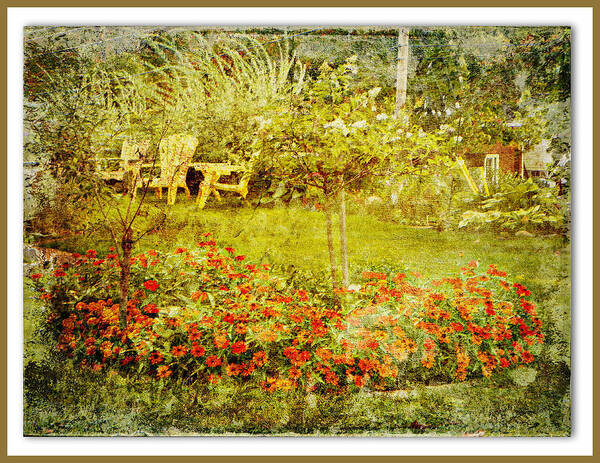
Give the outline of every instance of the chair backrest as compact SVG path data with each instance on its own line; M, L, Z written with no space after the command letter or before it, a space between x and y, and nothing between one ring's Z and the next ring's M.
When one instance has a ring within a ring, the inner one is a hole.
M123 142L121 154L121 159L125 161L135 161L145 157L147 153L150 144L148 140L145 140L138 142L131 140L124 140Z
M168 184L179 184L184 183L190 161L198 144L198 139L192 135L178 134L162 139L159 146L161 169L161 179Z

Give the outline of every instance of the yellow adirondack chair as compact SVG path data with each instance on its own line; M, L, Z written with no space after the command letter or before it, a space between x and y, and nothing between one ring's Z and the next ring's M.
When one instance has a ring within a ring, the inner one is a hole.
M136 184L135 190L145 186L155 189L158 197L162 199L162 188L168 188L167 203L172 206L175 202L178 187L183 187L188 198L191 196L186 183L186 177L190 162L198 143L198 139L194 136L182 134L177 134L161 140L159 147L160 165L160 176L155 178L145 179L140 179Z
M123 181L127 173L130 171L134 179L139 176L140 164L143 158L145 157L149 147L149 141L145 140L139 142L132 140L124 140L122 146L121 154L120 158L98 158L98 165L99 173L104 180L112 180ZM111 161L119 161L119 168L116 170L104 170L101 163L106 163Z

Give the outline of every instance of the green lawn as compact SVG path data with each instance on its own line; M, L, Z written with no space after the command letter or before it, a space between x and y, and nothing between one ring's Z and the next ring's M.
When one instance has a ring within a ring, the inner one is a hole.
M521 386L509 381L500 385L483 380L443 386L426 386L408 382L402 385L403 391L396 394L363 393L348 397L318 397L316 409L303 410L293 395L270 397L256 391L223 388L218 392L198 391L175 385L176 390L156 390L154 385L140 381L135 384L124 382L118 377L100 379L80 374L69 367L41 359L39 352L44 350L33 337L35 305L26 300L26 341L26 358L34 358L30 386L26 386L25 433L30 434L155 434L248 432L253 433L372 433L458 435L483 431L488 435L569 435L570 428L570 247L561 237L519 237L480 233L446 232L402 226L354 211L348 218L348 240L351 280L364 270L375 267L419 272L427 279L451 274L468 261L476 259L483 265L495 264L526 284L536 297L547 336L535 379L523 382ZM286 275L296 270L298 281L327 283L329 273L324 213L300 208L217 207L212 202L202 211L181 199L172 209L162 228L145 236L137 245L138 251L153 248L169 251L178 246L191 247L210 231L222 246L233 246L251 262L267 262ZM105 251L111 244L104 235L97 234L56 241L56 246L68 251L84 251L90 247Z

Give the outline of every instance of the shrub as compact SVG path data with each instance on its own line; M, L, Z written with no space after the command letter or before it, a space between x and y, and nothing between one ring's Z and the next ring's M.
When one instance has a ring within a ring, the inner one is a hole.
M564 233L568 232L569 214L569 206L565 197L558 196L558 188L554 186L545 186L535 182L530 177L527 181L522 181L515 178L506 177L507 183L501 183L500 191L487 198L478 198L468 207L474 208L463 213L458 228L488 228L513 231L518 230L556 232Z
M49 304L48 324L57 342L55 347L86 370L148 375L158 380L216 384L226 379L268 391L293 390L335 392L354 391L368 385L378 389L393 387L403 366L418 359L424 370L450 382L481 374L489 378L533 361L534 346L542 342L541 324L529 299L530 293L522 284L508 282L507 275L491 265L487 271L476 273L476 262L465 266L459 276L423 284L419 275L364 272L365 283L359 291L336 290L343 304L327 304L319 294L295 287L270 272L269 266L249 264L231 248L220 249L207 233L195 252L181 247L169 256L150 250L133 258L131 282L135 289L128 303L128 327L121 331L118 321L119 260L114 252L101 259L94 250L75 256L76 261L51 271L31 276L42 300Z
M533 349L537 353L544 338L541 328L542 324L536 313L536 307L530 300L530 291L520 283L510 283L507 274L492 265L484 272L477 270L478 264L473 261L461 269L460 275L435 281L427 285L415 285L409 281L422 278L419 274L397 274L391 279L384 273L367 272L363 274L367 279L365 294L369 296L371 304L358 309L361 313L370 312L391 318L379 319L398 330L402 329L417 342L421 366L430 371L430 376L436 376L447 380L453 377L460 381L477 372L488 378L534 361Z

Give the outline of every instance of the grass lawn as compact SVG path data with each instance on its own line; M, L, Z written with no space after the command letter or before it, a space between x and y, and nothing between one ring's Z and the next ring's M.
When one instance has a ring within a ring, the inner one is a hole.
M535 379L510 381L497 386L484 379L442 386L424 385L408 381L398 393L362 393L348 397L318 397L316 408L299 411L297 400L293 395L267 396L259 392L242 390L196 391L180 386L178 390L154 390L152 384L126 384L117 376L101 381L78 373L66 365L58 366L40 360L33 352L41 349L33 335L35 321L28 322L36 308L26 300L26 353L41 370L32 373L33 383L26 387L25 432L29 434L161 434L246 432L251 433L373 433L453 435L483 431L488 435L570 435L570 246L560 237L515 237L487 233L441 232L430 229L401 226L351 209L348 219L348 246L351 281L367 268L420 272L426 280L454 274L460 266L473 259L485 266L495 264L529 287L538 301L540 317L546 326L546 340ZM209 205L202 211L180 197L163 226L158 230L144 236L137 246L138 251L154 248L169 251L179 246L192 247L210 231L221 246L233 246L251 262L266 262L288 275L294 272L298 281L318 285L328 284L329 270L324 216L322 212L293 207L259 208ZM91 247L105 252L111 244L104 236L93 234L47 243L68 251L84 251Z

